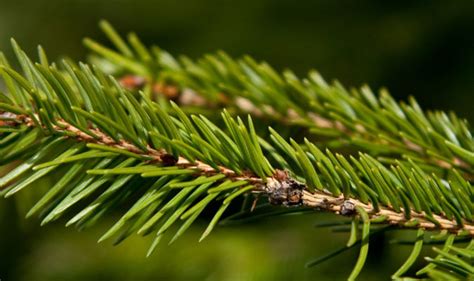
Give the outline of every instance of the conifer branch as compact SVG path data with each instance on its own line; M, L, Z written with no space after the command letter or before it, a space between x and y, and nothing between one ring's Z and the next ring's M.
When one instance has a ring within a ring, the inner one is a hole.
M109 49L89 39L85 39L85 44L105 61L109 69L112 64L116 67L116 75L124 75L122 83L130 89L143 89L150 94L159 93L184 105L210 106L215 108L223 107L288 124L296 124L307 128L316 135L328 136L334 140L354 146L361 150L382 156L389 163L393 163L393 156L408 158L419 163L423 169L428 166L444 169L456 168L462 171L463 176L471 181L474 177L474 144L467 121L461 119L452 113L448 114L440 111L426 112L421 110L415 99L411 98L408 104L395 102L386 90L382 91L380 97L376 97L367 86L349 91L337 82L332 85L328 84L317 72L311 71L307 78L301 79L290 71L280 74L265 62L260 63L247 56L237 61L221 51L214 55L207 55L195 61L185 57L176 60L168 53L156 47L146 48L138 39L137 35L131 34L129 38L129 49L136 50L137 55L132 54L133 60L125 54ZM100 25L109 37L115 40L120 37L106 21ZM101 65L101 60L95 57L94 62ZM122 46L128 44L120 38Z
M67 224L83 228L92 225L107 212L123 208L121 203L137 197L132 207L101 237L100 242L115 236L118 244L133 233L144 235L156 232L150 254L171 226L183 222L171 241L175 241L212 202L219 202L220 206L201 238L205 238L224 215L229 206L236 203L243 194L264 194L271 204L297 208L302 206L331 212L363 220L361 253L351 278L355 278L361 270L367 254L371 225L377 223L427 230L438 230L449 245L449 232L458 237L473 237L474 188L458 169L446 167L446 174L441 177L422 168L423 161L412 159L413 154L407 154L407 161L382 162L362 152L357 157L335 154L329 150L323 151L314 143L306 139L300 143L282 136L270 127L269 134L257 134L251 117L245 122L223 110L220 126L201 115L186 114L177 104L152 101L146 93L131 94L112 77L89 65L66 62L50 65L42 51L39 63L35 63L13 42L15 52L24 74L17 73L0 55L0 72L8 89L8 94L0 94L0 164L11 164L13 169L0 178L1 194L9 197L23 190L53 171L63 176L32 208L27 216L42 213L42 224L51 222L70 213L73 206L82 206L82 210L74 214ZM465 249L448 246L438 254L444 257L429 262L434 265L423 272L431 275L450 274L455 261L458 276L472 276L472 267L465 260L473 250L472 243ZM417 242L409 259L395 275L402 276L419 253L421 242ZM457 123L457 135L469 145L470 136L464 123ZM147 69L128 58L132 70L146 74ZM469 160L470 156L456 146L451 153ZM404 113L424 114L412 104ZM358 237L359 227L351 227L351 237ZM358 240L350 238L348 245L353 246Z
M102 145L130 152L143 159L148 159L149 163L164 166L174 166L180 169L188 169L193 171L192 175L196 177L202 176L209 177L219 174L224 175L226 180L237 181L244 181L253 186L250 192L266 195L270 203L289 207L294 206L310 207L318 210L327 211L346 216L356 216L356 208L361 208L369 214L369 219L402 227L419 228L430 230L446 230L453 233L461 233L474 237L474 223L463 220L461 226L454 220L435 214L428 220L425 213L409 210L408 219L402 207L398 212L389 207L374 208L371 203L364 203L356 199L346 197L342 194L337 196L326 191L316 191L288 175L287 171L277 170L271 177L261 178L248 171L240 175L228 167L219 166L213 167L201 161L196 160L192 162L180 155L177 159L163 149L158 150L148 147L146 151L123 139L115 141L105 133L95 128L88 129L97 137L92 137L84 132L63 120L59 120L53 128L56 132L72 137L77 141ZM3 124L13 128L21 124L31 127L36 125L32 118L24 115L17 115L11 112L0 112L0 116L6 116L10 119L9 123Z

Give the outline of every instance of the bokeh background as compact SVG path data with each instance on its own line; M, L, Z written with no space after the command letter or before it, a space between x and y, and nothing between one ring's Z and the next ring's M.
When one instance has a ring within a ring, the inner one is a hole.
M25 50L33 54L37 44L41 44L52 58L64 56L85 60L87 52L80 40L86 36L104 40L96 25L100 19L107 19L121 32L136 31L145 43L155 43L174 54L184 54L194 57L221 49L235 56L246 54L269 62L278 69L291 68L301 76L314 67L328 79L336 79L350 87L358 87L367 82L374 90L386 86L395 97L403 99L410 95L416 96L423 108L451 110L474 122L474 1L336 1L244 0L236 1L214 0L188 1L166 0L0 0L0 49L11 58L10 37L15 37ZM39 228L37 221L23 219L26 210L31 204L28 193L19 198L0 201L0 280L341 280L348 275L357 257L357 249L351 250L314 268L304 269L305 262L345 243L347 233L334 233L327 229L314 229L314 222L334 218L329 215L317 214L262 219L242 226L221 227L202 243L196 243L205 222L198 224L173 246L161 245L154 256L146 259L145 255L150 239L134 238L117 247L95 242L112 223L112 218L84 232L66 229L59 223ZM381 280L393 273L409 254L410 247L389 243L392 238L400 236L395 233L377 239L372 243L368 262L360 280ZM409 232L403 232L406 237L414 236ZM46 178L41 185L50 184Z

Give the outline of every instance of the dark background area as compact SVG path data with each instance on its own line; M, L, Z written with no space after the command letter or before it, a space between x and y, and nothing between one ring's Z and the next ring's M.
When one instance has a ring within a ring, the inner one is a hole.
M469 120L474 120L472 106L474 99L474 1L297 1L255 0L227 1L207 0L201 1L61 0L12 1L0 0L0 49L11 58L10 37L14 37L32 55L37 44L42 44L52 59L67 55L72 58L85 60L87 52L80 40L86 36L104 41L96 23L101 19L107 19L121 32L135 31L145 43L155 43L174 54L184 54L194 57L221 49L236 57L245 54L267 61L278 69L290 68L303 77L310 68L318 69L328 80L337 79L349 87L358 87L367 82L374 90L385 87L400 100L413 94L425 109L452 110ZM346 234L331 234L329 230L314 230L313 223L325 217L314 214L296 217L277 218L257 222L246 226L220 228L203 243L197 244L197 238L205 225L197 225L174 246L162 245L151 259L144 258L150 239L133 239L118 247L95 244L98 238L111 224L111 220L83 233L65 228L59 223L39 229L37 221L23 219L24 211L30 204L26 193L20 199L0 200L0 279L5 280L191 280L312 280L317 276L326 276L329 281L346 278L356 260L357 250L351 251L316 268L306 269L302 266L307 260L345 243ZM410 247L395 245L387 247L385 253L379 250L387 240L380 239L371 249L371 256L360 280L377 280L395 271L409 253Z

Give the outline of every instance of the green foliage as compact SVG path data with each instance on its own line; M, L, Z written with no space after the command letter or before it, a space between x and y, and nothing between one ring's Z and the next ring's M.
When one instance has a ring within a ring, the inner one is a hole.
M447 278L472 277L473 233L474 190L471 184L473 143L467 123L452 115L423 112L413 99L409 105L396 103L387 93L377 98L366 88L350 93L337 84L330 86L314 73L302 81L289 72L280 75L265 63L257 63L249 58L234 60L222 53L194 62L184 58L178 61L162 50L144 47L135 35L130 35L126 44L106 22L102 27L120 52L114 52L89 40L85 43L109 62L152 81L143 91L131 92L97 67L69 61L50 64L43 50L39 49L40 62L34 63L13 41L13 46L23 73L13 70L2 55L0 70L8 90L8 94L0 94L0 164L10 164L11 170L0 179L1 193L7 197L33 186L38 179L53 174L60 178L29 211L27 216L40 215L43 224L68 216L67 226L73 225L80 229L88 227L104 216L132 205L98 241L115 237L115 243L119 243L134 233L145 236L154 233L150 254L167 233L178 227L170 241L175 241L207 209L218 202L218 208L201 238L205 238L232 207L241 204L243 213L249 215L251 208L242 197L254 194L275 195L270 187L286 182L276 175L283 170L287 171L292 182L303 188L302 192L316 201L302 197L298 211L316 207L343 214L341 201L355 203L349 243L335 253L361 244L360 254L349 280L355 279L364 265L374 225L395 225L419 229L412 253L393 277L398 278L404 275L419 256L425 231L443 229L438 240L446 241L444 249L434 249L438 255L419 274ZM333 142L350 144L361 150L357 157L334 152L309 139L300 141L289 138L270 128L268 133L257 133L259 113L244 120L234 114L240 111L238 98L244 98L276 122L289 122L308 128L310 132L331 137ZM156 80L196 91L212 103L219 103L219 94L224 93L229 98L216 122L203 115L193 115L176 103L153 99L151 89ZM471 239L467 248L454 246L455 237ZM256 198L257 209L269 206ZM228 217L227 221L237 220L238 214ZM333 202L317 201L320 196ZM322 119L330 128L321 127ZM380 160L373 157L380 154L385 155ZM330 255L317 260L313 264L323 261Z
M154 82L175 85L181 89L191 89L207 100L210 106L222 107L239 112L247 112L289 124L302 126L315 135L329 137L330 146L348 145L359 150L366 151L374 155L397 155L420 163L423 168L434 169L456 167L470 176L474 176L474 144L468 123L453 113L447 114L441 111L423 112L414 98L410 98L408 103L397 103L386 90L382 90L378 98L367 85L359 89L346 90L339 82L328 84L316 71L312 71L302 80L289 70L279 73L265 62L258 62L247 56L241 59L234 59L221 51L215 54L208 54L195 61L184 56L177 59L154 45L147 49L132 32L128 37L128 43L121 39L108 23L102 22L101 27L118 51L106 48L90 39L85 39L85 45L93 51L93 62L115 75L133 74L146 78L148 84L143 90L151 95ZM383 159L390 163L391 158Z

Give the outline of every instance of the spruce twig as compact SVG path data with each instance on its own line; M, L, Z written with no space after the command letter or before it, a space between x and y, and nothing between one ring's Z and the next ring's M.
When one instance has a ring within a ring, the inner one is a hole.
M387 207L374 208L372 204L362 202L356 199L345 197L343 193L337 196L326 191L317 191L289 176L287 172L282 170L276 170L272 177L261 178L249 171L239 174L227 167L221 166L213 167L201 161L196 160L192 162L181 156L176 159L162 148L158 150L148 147L146 151L125 140L115 141L105 133L95 128L88 129L97 137L92 137L84 132L63 120L58 120L52 128L57 132L72 137L78 141L108 146L112 148L131 152L141 158L146 159L151 163L161 166L171 166L192 171L193 177L224 175L226 180L237 181L244 181L253 186L250 191L254 193L261 193L269 198L269 202L275 205L289 206L299 206L310 207L318 210L327 211L346 216L356 216L356 207L365 211L371 219L383 218L384 223L412 228L421 228L429 230L445 230L455 233L463 233L474 237L474 224L463 219L461 225L457 222L442 215L433 215L428 219L425 213L409 210L408 219L406 211L402 208L397 212L393 208ZM23 124L32 128L36 125L32 118L24 115L16 115L11 112L0 112L2 116L9 116L13 121L14 127ZM96 169L95 173L102 173Z
M472 180L474 176L474 143L467 121L461 119L452 113L448 114L440 111L423 112L414 98L410 98L408 103L398 103L384 89L378 98L367 86L349 91L337 82L329 85L316 71L311 71L307 78L301 79L290 71L286 71L280 74L265 62L258 62L247 56L241 59L234 59L222 52L205 56L195 61L185 57L176 59L166 52L156 47L147 48L140 43L140 48L136 47L135 63L148 70L144 76L135 70L136 66L131 67L125 54L104 47L90 39L86 39L85 44L97 55L107 62L108 66L115 65L119 75L123 75L122 84L130 89L143 89L151 94L161 94L182 104L206 107L234 109L238 112L250 113L256 117L265 117L283 124L295 124L308 128L313 134L326 136L372 154L405 157L419 162L422 168L427 165L439 169L459 168L465 178ZM102 22L101 26L112 40L118 35L107 22ZM133 36L134 40L130 41L130 50L137 46L137 37ZM145 51L148 55L139 55ZM97 58L93 62L101 63ZM121 44L126 44L123 39Z
M272 205L328 211L362 221L363 242L359 259L350 278L355 279L361 270L367 254L371 224L375 223L422 230L440 231L445 236L472 237L467 248L449 247L436 251L441 257L429 261L433 265L422 271L430 276L472 276L472 268L466 261L472 256L473 218L473 188L460 167L446 166L447 174L430 173L422 166L426 162L409 153L404 160L394 158L382 162L362 151L358 157L341 155L328 150L323 151L314 143L306 139L300 143L269 128L269 134L257 134L251 116L245 123L240 117L233 117L225 110L221 112L222 125L217 125L204 116L188 114L174 103L152 101L146 93L132 93L95 67L67 62L49 65L43 51L40 63L35 63L13 42L14 49L24 74L17 73L2 57L0 69L9 93L0 95L0 164L12 164L12 169L0 178L1 194L11 197L52 172L62 176L29 212L28 217L43 211L42 225L64 216L75 206L84 207L66 223L82 229L93 224L109 211L119 209L122 203L133 198L133 206L101 237L100 242L116 235L118 244L134 232L145 235L156 232L149 255L173 225L182 222L171 242L184 233L210 203L219 202L220 206L201 238L205 238L241 195L265 195ZM434 159L446 159L443 155L461 157L469 163L469 153L470 136L464 123L455 118L450 118L456 125L456 137L450 134L451 125L440 128L462 145L447 144L442 136L435 142L425 135L420 136L443 153L433 155ZM420 241L397 275L402 275L413 263L420 252ZM146 75L148 70L128 57L129 67ZM351 227L350 246L360 236L356 221ZM415 110L415 116L425 116L413 105L404 109L407 114Z

